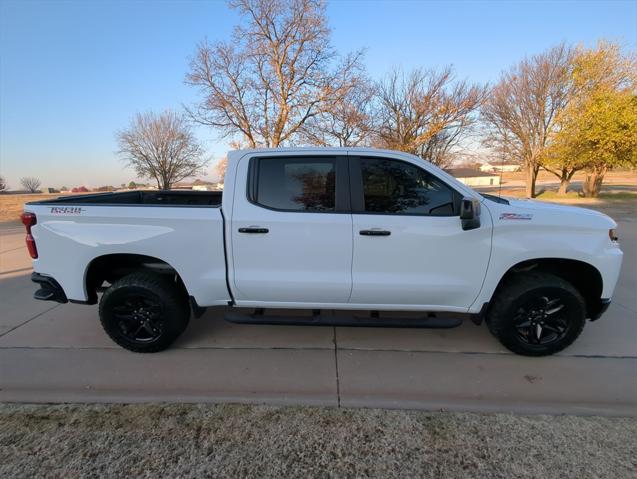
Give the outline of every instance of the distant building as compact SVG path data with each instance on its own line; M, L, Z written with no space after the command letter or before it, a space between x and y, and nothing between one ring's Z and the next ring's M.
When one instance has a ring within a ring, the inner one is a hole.
M450 174L463 183L469 186L496 186L500 185L500 176L495 173L489 173L487 172L469 168L457 168L455 169L451 169L445 170Z
M190 183L184 182L178 183L172 186L172 189L183 190L208 191L218 191L223 189L223 183L214 183L205 181L198 179Z
M520 171L521 168L519 164L495 164L485 163L480 166L480 170L483 172L515 172Z
M192 184L178 183L171 185L171 189L176 190L192 190Z

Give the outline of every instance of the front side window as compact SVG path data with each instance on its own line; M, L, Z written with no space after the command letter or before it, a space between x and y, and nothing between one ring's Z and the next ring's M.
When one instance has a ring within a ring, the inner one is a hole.
M311 158L262 158L258 160L256 191L256 203L274 209L292 211L328 212L335 210L336 166L334 159Z
M454 194L452 189L432 175L417 166L401 161L373 158L360 158L364 197L364 211L371 213L446 216L454 215Z

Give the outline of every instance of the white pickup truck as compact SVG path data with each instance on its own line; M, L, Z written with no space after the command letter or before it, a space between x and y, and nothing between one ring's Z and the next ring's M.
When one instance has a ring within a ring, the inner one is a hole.
M106 332L120 346L139 353L164 350L184 331L191 315L201 315L205 307L246 308L226 310L227 320L246 323L385 326L390 327L454 327L467 318L479 324L484 320L493 334L511 351L536 357L560 351L577 339L587 319L597 320L608 306L620 272L622 257L612 219L595 211L531 201L504 199L477 193L438 168L412 155L367 148L240 150L229 153L224 192L188 191L138 191L76 196L26 204L22 220L27 229L26 243L33 260L33 281L39 284L35 299L88 304L99 303L100 320ZM300 315L270 314L272 309L308 310ZM399 315L385 311L411 312Z

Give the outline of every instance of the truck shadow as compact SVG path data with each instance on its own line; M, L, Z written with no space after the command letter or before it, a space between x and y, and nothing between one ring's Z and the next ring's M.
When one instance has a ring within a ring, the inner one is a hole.
M489 333L485 325L477 326L468 321L453 329L384 328L234 324L224 320L224 314L237 309L225 308L211 308L200 318L192 318L186 331L170 349L245 349L248 355L250 350L280 349L287 350L313 350L438 352L467 354L476 353L508 353ZM37 301L32 298L36 287L30 280L30 268L18 268L17 270L0 274L0 303L3 309L0 318L0 347L59 348L79 349L96 348L118 348L103 331L99 321L97 305L87 306ZM588 324L578 342L560 355L574 355L616 357L637 357L635 322L637 313L618 302L613 304L602 320ZM311 311L279 310L276 314L311 315ZM337 311L332 314L352 314L346 311Z

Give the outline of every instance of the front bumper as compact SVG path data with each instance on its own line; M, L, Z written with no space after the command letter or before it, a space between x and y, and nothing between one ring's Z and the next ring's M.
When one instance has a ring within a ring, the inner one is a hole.
M590 315L590 321L594 321L600 318L606 311L609 307L611 303L611 298L606 299L602 298L597 302L593 308L591 308Z
M60 303L67 303L68 300L61 286L54 278L33 272L30 279L41 287L33 294L35 299L47 301L54 301Z

